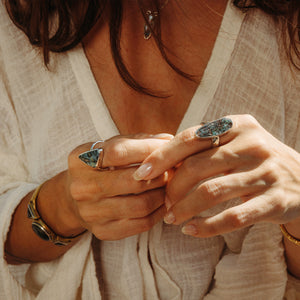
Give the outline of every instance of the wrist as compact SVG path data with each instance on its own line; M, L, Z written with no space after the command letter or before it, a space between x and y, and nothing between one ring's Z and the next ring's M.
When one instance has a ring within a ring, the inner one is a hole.
M284 224L284 227L288 233L287 235L283 233L284 238L285 256L288 270L290 274L299 279L300 277L300 268L299 255L300 247L297 241L300 241L300 235L299 231L300 225L300 218L298 218L288 223ZM292 239L289 236L289 235L293 237ZM293 239L296 239L296 241L294 240Z
M294 220L285 224L284 225L285 228L287 232L295 238L299 240L300 240L300 218L298 218Z
M66 172L63 172L44 183L39 193L38 200L38 210L42 220L58 235L64 237L70 237L75 236L85 231L85 228L80 224L79 219L76 215L72 202L69 198L67 186L67 179Z

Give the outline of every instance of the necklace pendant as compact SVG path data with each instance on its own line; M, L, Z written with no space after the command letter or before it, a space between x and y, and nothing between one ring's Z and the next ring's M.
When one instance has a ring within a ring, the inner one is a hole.
M147 14L147 19L148 23L149 24L145 23L144 28L144 39L148 40L149 39L151 38L152 34L151 30L152 31L153 30L155 23L155 19L156 15L155 12L153 12L149 10L146 14Z

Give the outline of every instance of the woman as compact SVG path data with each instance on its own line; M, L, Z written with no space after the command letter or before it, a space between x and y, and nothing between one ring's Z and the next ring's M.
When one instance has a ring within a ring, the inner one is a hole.
M282 35L284 19L290 30L297 28L293 21L300 14L297 1L267 3L256 1L259 8L251 9L244 13L226 1L145 2L128 1L50 2L35 3L23 1L8 2L0 8L1 70L1 224L4 258L1 263L1 298L28 299L197 299L296 299L300 292L299 246L286 238L282 245L282 235L278 224L285 223L285 236L300 238L299 225L300 156L299 131L299 72L291 63L297 64L297 38L286 44L283 39L294 37L293 33ZM213 138L203 131L208 125L217 130ZM202 120L221 120L201 126ZM242 1L234 1L242 7L248 6ZM26 33L13 26L11 19ZM284 16L275 21L274 15ZM292 275L287 276L286 265Z

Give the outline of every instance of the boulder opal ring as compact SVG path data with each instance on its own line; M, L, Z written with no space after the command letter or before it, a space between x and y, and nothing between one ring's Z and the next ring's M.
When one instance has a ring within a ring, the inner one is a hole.
M220 142L220 141L219 137L225 134L232 128L233 124L232 120L229 118L224 117L220 119L205 123L203 122L201 123L201 127L196 130L195 135L197 138L202 139L211 139L211 147L215 147L219 146Z
M101 140L94 142L89 151L84 152L79 155L79 159L83 161L84 163L93 168L96 168L102 171L110 169L108 168L103 168L102 166L103 164L104 150L103 146L104 142L103 140ZM97 145L100 144L100 146L99 148L95 148L96 144Z

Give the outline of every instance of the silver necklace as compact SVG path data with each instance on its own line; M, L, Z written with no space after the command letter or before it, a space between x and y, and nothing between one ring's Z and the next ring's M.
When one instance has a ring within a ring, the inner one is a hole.
M149 40L151 38L152 34L152 32L151 32L155 26L155 19L158 17L159 13L158 11L154 11L148 10L146 13L146 15L148 23L145 23L144 26L144 38L145 40ZM168 4L169 0L166 0L161 6L159 9L160 10L162 9Z

